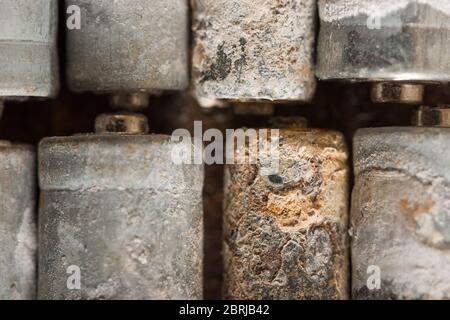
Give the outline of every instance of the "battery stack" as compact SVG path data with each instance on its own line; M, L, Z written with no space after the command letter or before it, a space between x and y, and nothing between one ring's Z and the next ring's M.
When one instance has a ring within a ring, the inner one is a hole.
M39 177L41 192L39 233L40 238L39 299L202 299L203 223L202 195L203 181L203 167L199 165L176 165L171 158L173 148L181 143L172 142L170 136L148 135L149 127L146 116L134 112L145 108L148 103L148 96L162 91L184 89L188 84L188 4L182 0L133 1L132 7L127 1L77 1L67 2L80 8L83 28L67 32L67 77L71 89L78 92L91 92L111 95L111 104L121 112L101 115L96 119L96 134L43 139L39 147ZM82 286L77 291L67 285L68 272L72 267L79 272ZM188 149L193 146L189 144L180 147Z
M15 100L22 101L30 97L38 97L42 98L54 96L58 90L58 75L56 41L57 19L57 1L47 0L28 1L24 0L0 0L0 118L2 114L5 101ZM0 300L19 300L36 298L37 262L36 197L37 193L36 176L36 159L34 147L0 140L0 246L2 250L0 257Z
M448 284L449 275L445 270L448 263L448 180L446 167L448 139L448 107L442 106L433 108L423 107L418 109L414 126L361 129L354 138L354 162L355 184L353 192L351 220L352 250L352 294L354 299L448 299L450 291ZM321 23L318 57L318 77L325 80L336 79L351 81L364 81L373 83L372 98L374 102L422 105L426 84L444 84L450 82L450 60L448 56L448 40L450 29L450 7L445 2L430 0L419 1L409 0L395 2L387 1L341 1L321 0L319 4Z
M195 300L217 298L228 300L357 300L392 299L407 300L450 299L450 122L450 46L450 3L439 0L69 0L0 0L0 199L0 300ZM70 19L58 24L58 16ZM60 74L66 77L60 89Z
M284 120L286 125L280 133L280 149L279 170L267 174L263 174L261 158L254 164L244 164L238 161L226 164L224 220L224 299L344 299L348 297L348 257L346 229L348 216L347 201L348 197L347 152L343 138L338 133L311 129L300 129ZM201 105L208 106L221 102L236 104L234 109L245 114L268 108L266 103L305 102L312 100L316 85L313 62L316 2L308 0L292 1L207 1L193 1L194 27L193 79L194 93ZM255 149L245 149L244 153L258 158Z

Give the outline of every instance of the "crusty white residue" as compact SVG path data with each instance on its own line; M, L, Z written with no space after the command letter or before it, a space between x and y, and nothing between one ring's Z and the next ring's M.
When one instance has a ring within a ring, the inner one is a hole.
M450 15L450 1L436 0L398 0L394 1L390 0L331 0L319 0L320 14L321 19L326 22L333 22L339 20L356 16L361 14L365 14L371 16L383 17L391 13L405 8L409 5L414 3L421 4L426 4L446 14Z

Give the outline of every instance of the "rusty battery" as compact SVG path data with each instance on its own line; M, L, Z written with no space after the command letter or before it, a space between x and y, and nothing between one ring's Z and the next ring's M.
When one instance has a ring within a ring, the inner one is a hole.
M349 253L347 232L348 214L348 156L346 146L342 135L334 132L311 129L290 128L279 130L279 172L267 175L262 171L264 160L253 164L227 164L226 169L225 182L224 227L224 263L225 267L224 286L224 298L229 299L347 299L349 295ZM262 154L260 160L272 156Z

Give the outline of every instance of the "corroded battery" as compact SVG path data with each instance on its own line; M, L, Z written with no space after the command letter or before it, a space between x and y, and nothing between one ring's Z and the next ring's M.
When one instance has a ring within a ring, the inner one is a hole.
M383 0L378 1L366 0L319 0L319 7L321 26L318 47L318 58L317 74L320 79L342 79L360 81L376 82L372 94L373 100L379 102L394 102L417 103L421 101L423 96L423 84L431 82L450 82L450 61L447 56L450 46L448 40L450 36L450 2L438 0L401 0L397 1Z
M0 141L0 246L1 250L0 259L0 300L27 300L36 298L36 286L37 276L36 269L37 263L36 258L37 248L36 213L36 196L37 192L35 172L35 153L32 147L21 145L14 145L8 142Z
M57 31L57 8L58 0L0 0L0 96L45 97L57 95L59 85L56 41Z
M67 6L79 6L81 13L81 22L80 29L69 30L67 34L67 72L69 85L73 91L88 91L112 93L120 93L137 92L150 93L163 90L183 90L188 86L189 80L188 64L189 14L187 0L136 0L131 2L126 0L113 1L107 0L66 0Z
M38 297L44 299L202 299L202 249L203 216L202 201L203 169L201 165L179 165L172 162L171 153L175 143L167 136L141 134L147 129L142 116L130 115L100 116L96 124L97 134L45 139L39 145L39 178L41 190L39 221L39 284Z
M405 127L395 128L362 129L357 133L354 141L355 185L353 194L351 220L352 245L353 295L354 299L450 299L450 250L450 215L450 172L447 165L450 161L450 156L447 151L450 147L450 128L431 128Z
M309 101L315 92L315 81L313 63L313 55L315 40L315 24L316 0L278 1L252 0L192 0L194 21L193 83L196 95L200 103L206 106L219 100L238 101Z
M224 298L232 299L347 299L349 295L349 256L347 227L348 221L348 154L343 137L340 133L310 129L280 129L279 134L279 166L278 173L266 175L263 170L265 159L272 156L263 152L256 164L227 164L225 174L224 235Z

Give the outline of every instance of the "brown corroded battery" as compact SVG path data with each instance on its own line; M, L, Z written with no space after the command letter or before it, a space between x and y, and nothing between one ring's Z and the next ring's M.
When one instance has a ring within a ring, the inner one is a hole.
M264 161L269 155L261 153L258 161L254 164L227 164L226 175L224 214L224 298L229 299L347 299L349 295L349 283L347 227L348 213L348 155L343 136L339 133L312 129L281 129L279 133L279 172L264 172Z
M277 1L255 0L192 0L194 21L193 26L194 40L193 63L193 84L195 88L195 94L201 104L206 106L218 101L306 101L311 99L315 90L315 80L313 66L313 57L315 33L316 0L299 0L294 2L286 0Z

